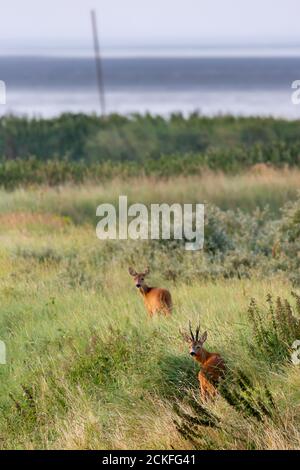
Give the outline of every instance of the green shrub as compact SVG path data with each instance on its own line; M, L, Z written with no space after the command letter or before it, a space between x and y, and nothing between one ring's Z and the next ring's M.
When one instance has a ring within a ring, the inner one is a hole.
M211 409L210 403L203 403L194 397L190 397L185 400L185 408L188 405L190 411L185 411L182 405L177 403L173 407L177 417L174 422L178 431L183 438L191 443L195 449L214 449L218 448L218 442L220 435L226 436L227 441L232 440L237 448L255 448L255 444L251 442L250 438L244 435L243 428L243 423L254 421L256 426L261 425L262 427L267 420L280 423L280 414L271 392L267 386L254 385L253 380L241 370L229 371L218 387L218 391L232 411L237 414L237 420L232 424L225 421L216 412ZM211 430L214 432L207 432Z
M101 119L95 115L73 114L66 114L50 119L4 116L0 118L0 155L2 159L0 174L6 171L6 176L16 177L16 182L12 181L11 185L17 185L22 181L27 182L28 169L35 174L37 170L36 163L32 163L30 169L19 162L16 167L3 166L7 160L27 160L34 156L37 161L46 163L50 184L56 184L75 178L81 180L94 173L93 169L89 172L82 163L73 167L66 162L102 163L107 162L127 164L125 168L142 173L168 176L181 173L190 174L206 166L212 170L237 171L256 163L267 162L277 166L288 165L299 165L300 143L299 122L267 118L235 118L228 116L207 118L194 113L187 117L175 113L169 118L148 115L142 116L136 114L128 117L113 115ZM55 161L50 179L49 161ZM44 183L43 171L39 171L39 176ZM65 173L72 172L72 178ZM39 182L37 178L29 182ZM135 162L134 168L128 165ZM60 166L61 160L65 163Z
M291 352L291 347L293 342L300 337L300 297L294 291L292 294L296 300L294 309L287 299L277 298L275 304L270 294L267 298L267 309L261 310L254 299L252 299L248 309L248 315L253 331L253 336L255 348L251 346L252 352L256 348L267 358L272 362L281 360L286 360L289 356Z

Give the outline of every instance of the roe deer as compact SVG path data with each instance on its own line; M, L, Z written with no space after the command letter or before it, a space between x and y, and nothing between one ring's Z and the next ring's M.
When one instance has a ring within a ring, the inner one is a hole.
M191 327L191 323L189 323L190 335L186 333L180 332L185 340L190 344L190 353L194 358L194 359L201 364L201 369L198 375L201 396L205 400L208 398L212 398L216 393L216 386L218 382L225 374L226 367L223 358L217 353L211 353L204 349L203 345L207 338L207 331L204 332L199 339L200 326L197 327L194 335Z
M148 286L145 282L145 278L149 273L149 267L144 272L138 273L132 268L130 267L128 268L129 273L134 279L135 284L138 289L143 297L144 303L148 313L151 318L153 314L161 312L166 315L170 315L172 310L172 300L170 292L166 289L153 287Z

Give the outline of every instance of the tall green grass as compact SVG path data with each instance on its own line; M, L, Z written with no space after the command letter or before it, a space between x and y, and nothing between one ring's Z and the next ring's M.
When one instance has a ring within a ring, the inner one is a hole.
M203 171L192 176L182 176L163 178L141 176L122 179L118 177L106 179L100 182L91 182L83 184L63 184L53 187L46 185L33 185L29 187L23 187L9 191L3 189L0 193L0 212L7 212L17 211L52 212L62 215L70 216L74 221L94 220L95 206L103 202L110 202L118 205L119 195L127 195L129 204L139 201L147 205L158 202L201 203L213 204L222 209L240 209L248 212L268 206L278 215L281 207L287 202L296 200L300 187L300 172L296 169L275 170L266 166L260 169L241 173L234 175L226 175L220 172Z
M24 189L0 193L0 337L7 345L7 365L0 365L1 388L0 393L0 446L4 449L111 449L169 449L173 448L254 449L300 448L299 382L299 367L291 363L289 352L290 344L286 344L285 354L272 356L259 346L248 311L251 298L255 298L258 310L265 313L267 296L279 297L293 304L292 289L298 291L296 280L299 268L297 227L299 202L289 203L281 214L280 208L293 193L295 199L299 179L296 170L282 175L276 172L262 175L247 174L240 177L207 174L206 178L179 178L163 182L146 179L123 182L117 179L108 184ZM187 253L180 244L145 241L101 241L96 238L96 205L105 201L116 203L120 193L128 194L130 202L196 202L209 200L205 252ZM186 328L190 320L194 324L199 322L208 332L207 349L220 353L225 358L229 377L235 377L239 370L249 379L251 398L265 400L265 385L270 392L276 411L259 419L231 404L222 393L214 402L200 404L197 377L199 367L190 357L178 329ZM173 296L174 312L171 318L160 317L148 318L140 295L127 272L128 264L142 269L147 263L151 266L150 284L168 288ZM195 440L181 433L183 414L197 417L200 405L218 420L218 428L200 425L196 430ZM253 210L258 204L264 205L268 193L274 210ZM231 209L222 210L211 203Z
M2 378L0 427L3 448L172 448L191 448L192 444L178 433L175 425L176 415L173 409L175 403L184 403L191 392L198 396L197 365L190 359L186 345L182 342L178 330L187 326L189 320L196 324L201 318L201 326L209 331L208 350L218 351L225 357L230 369L240 368L253 377L256 382L267 382L285 420L293 412L291 426L297 426L297 407L299 380L288 360L282 362L281 368L272 376L269 363L262 355L259 361L250 355L246 341L255 346L246 312L250 296L265 298L268 292L284 296L291 287L280 279L262 281L224 281L186 284L180 281L174 284L162 280L159 271L152 276L153 281L170 289L174 298L175 310L171 319L160 318L148 319L141 299L125 269L116 263L106 267L104 273L96 266L90 269L91 283L82 285L80 267L73 285L66 276L62 276L60 263L26 258L15 261L2 257L1 290L2 297L0 330L8 351L8 364L0 368ZM292 447L299 444L294 431L293 436L286 436L281 426L272 425L272 432L280 434L281 439L279 443L274 439L265 444L264 439L270 427L261 427L260 436L256 438L256 448L275 448L281 445ZM224 421L232 418L230 409L219 400L210 406L221 414ZM232 436L224 437L221 443L219 434L214 441L214 448L235 448ZM250 422L248 429L250 436L245 449L253 438Z

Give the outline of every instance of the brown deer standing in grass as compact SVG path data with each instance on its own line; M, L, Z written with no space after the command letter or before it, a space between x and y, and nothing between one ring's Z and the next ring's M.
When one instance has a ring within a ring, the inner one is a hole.
M197 327L194 335L191 327L191 323L189 323L190 334L181 332L184 339L186 341L190 344L190 354L195 360L201 364L201 369L198 375L198 378L200 386L200 391L201 395L204 400L214 397L216 393L216 386L221 378L225 375L226 366L222 357L217 353L211 353L204 349L203 345L207 338L207 330L199 338L200 326Z
M139 290L142 296L148 313L151 318L155 313L162 313L165 315L170 315L172 310L172 300L170 292L166 289L153 287L148 286L145 281L145 277L149 274L149 267L143 272L137 273L133 268L129 267L128 271L133 278L136 286Z

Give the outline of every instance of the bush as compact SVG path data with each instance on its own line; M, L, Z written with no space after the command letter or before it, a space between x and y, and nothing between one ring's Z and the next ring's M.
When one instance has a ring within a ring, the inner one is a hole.
M296 300L296 304L294 308L291 305L288 300L277 297L275 305L270 294L267 299L268 308L262 312L254 298L252 299L248 310L248 316L253 329L253 338L255 343L255 347L267 358L272 362L286 360L290 355L292 343L300 337L300 297L294 292L291 293ZM251 346L252 351L256 349Z
M268 162L276 166L289 165L298 165L300 152L299 121L293 122L268 118L235 118L228 116L208 118L194 113L187 117L177 114L172 115L169 119L150 115L133 115L128 117L111 115L101 119L95 115L73 114L66 114L50 119L4 116L0 118L0 154L3 160L27 159L33 156L39 161L62 160L77 162L133 162L144 167L146 172L159 172L159 168L167 166L172 175L186 167L188 172L192 172L196 163L197 168L204 166L225 171L236 171L257 163ZM169 165L168 158L174 163Z
M222 417L212 410L210 404L201 402L193 397L189 397L186 401L185 406L189 405L189 411L185 411L182 404L174 404L174 411L178 417L175 421L176 428L183 438L191 443L195 449L217 449L220 436L226 436L227 441L232 440L235 444L235 448L251 448L255 449L255 443L251 441L250 435L245 436L243 429L243 425L249 424L254 420L256 428L260 425L262 426L268 420L280 423L280 414L271 392L267 386L255 385L250 377L241 370L231 371L219 386L219 393L227 403L231 410L231 415L236 412L237 418L234 424L226 422Z

